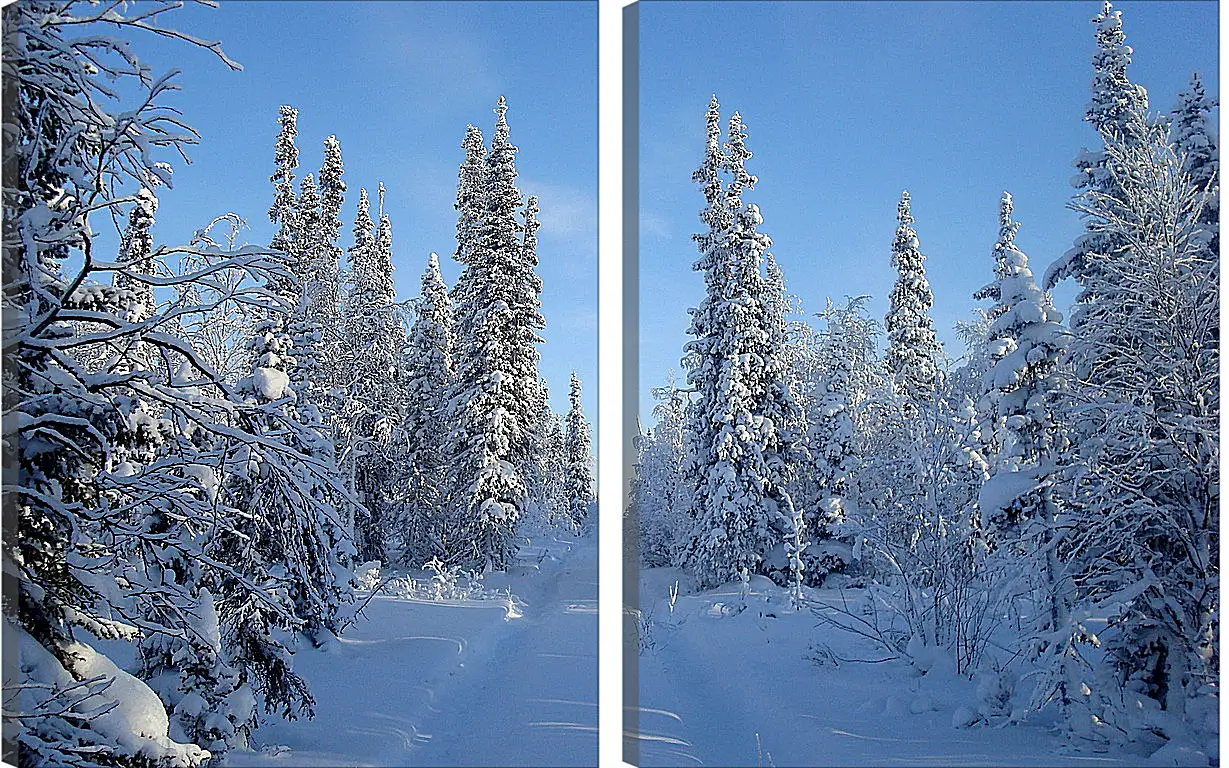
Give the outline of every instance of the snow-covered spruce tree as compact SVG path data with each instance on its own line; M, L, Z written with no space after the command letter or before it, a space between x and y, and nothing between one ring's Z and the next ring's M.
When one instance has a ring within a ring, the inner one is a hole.
M288 371L297 396L296 406L301 420L327 437L332 432L326 414L330 409L327 376L320 357L324 335L322 318L313 308L314 298L320 289L318 262L322 251L326 250L319 189L312 174L303 176L297 198L294 191L294 170L298 167L297 132L297 109L282 105L279 114L280 131L275 144L275 169L270 178L274 185L274 198L268 213L277 230L269 246L284 253L293 282L270 287L289 301L290 309L283 322L295 351Z
M693 338L685 344L682 364L687 373L687 385L695 393L687 407L686 456L683 472L688 490L688 530L681 533L676 559L680 566L691 566L691 522L709 501L698 499L695 490L704 491L717 436L713 423L723 417L715 413L725 394L720 383L724 357L721 347L728 322L724 311L729 279L728 256L725 247L725 232L731 222L721 176L724 161L721 140L719 104L714 94L706 112L706 142L702 164L692 173L692 181L700 185L705 201L700 217L707 230L692 235L701 255L692 268L703 273L705 281L705 297L698 307L688 310L692 317L688 333Z
M128 272L146 276L152 275L155 265L150 258L153 248L151 229L154 224L158 200L151 190L143 187L136 193L137 201L128 216L128 223L122 235L117 261L126 266L113 275L114 286L132 292L133 300L126 316L131 322L139 322L153 315L156 304L152 288L148 282L128 276ZM143 358L147 351L144 346L129 338L130 348L120 348L115 345L85 345L75 350L74 357L88 370L93 372L134 365L148 369ZM105 328L94 323L80 323L74 325L75 332L82 335L91 335Z
M302 180L294 214L294 245L288 253L290 267L294 271L299 288L297 301L287 319L289 332L294 350L293 357L294 363L289 370L301 419L315 428L327 431L323 406L327 398L324 367L320 357L323 339L323 325L313 306L320 285L316 263L317 255L321 249L321 227L320 198L313 174L307 173Z
M137 193L137 202L130 213L127 227L124 233L120 251L120 261L129 270L148 276L154 275L155 266L152 257L154 245L151 230L154 223L158 205L157 198L150 189L142 187ZM140 322L153 316L156 305L153 289L149 283L139 281L125 271L115 272L115 287L130 291L135 299L128 319L134 322Z
M374 236L365 189L360 191L359 209L354 230L356 244L351 251L351 285L346 301L347 315L344 333L350 358L343 433L346 471L363 506L355 525L355 536L361 560L388 560L394 500L404 494L406 440L412 438L401 431L407 403L403 389L402 357L406 343L405 327L396 300L392 261L392 224L384 209L384 188L381 183Z
M537 250L537 230L541 227L536 215L540 212L537 197L529 196L523 213L523 253L520 261L520 270L529 289L523 292L517 326L529 329L533 339L528 345L533 355L533 373L537 376L537 362L540 358L535 344L543 342L535 331L544 328L546 322L540 312L541 279L533 269L538 265ZM528 395L530 399L521 410L527 421L527 447L519 469L526 486L527 504L539 507L546 503L546 481L540 473L543 459L545 435L542 430L544 413L549 412L549 390L540 374Z
M885 319L888 347L886 363L889 372L895 379L897 388L910 402L930 398L939 384L940 374L938 362L943 350L936 338L929 312L933 304L933 296L925 275L924 260L917 235L912 226L914 221L910 211L910 196L905 190L898 205L898 226L892 248L892 265L897 272L897 278L890 295L890 307Z
M448 396L452 384L453 310L438 263L438 255L431 253L422 280L415 321L411 329L405 355L405 400L407 404L404 431L407 442L406 463L409 475L406 498L402 500L396 528L405 541L403 546L407 563L415 566L436 557L443 558L451 532L448 525L446 488L442 481L446 467L444 449L449 428L447 420Z
M320 334L306 312L306 293L301 280L306 231L314 231L315 187L312 175L305 176L299 200L294 199L292 184L297 155L293 142L296 111L284 106L281 113L282 130L275 148L275 198L268 215L279 228L273 240L282 269L265 283L269 298L248 342L250 372L235 386L235 396L259 414L243 419L244 428L264 438L260 447L245 444L227 458L230 474L224 487L242 537L216 543L217 557L233 567L240 581L268 584L276 600L255 600L235 589L236 578L225 582L218 597L224 618L223 632L227 653L264 699L266 711L276 711L289 718L312 713L312 701L305 682L293 672L283 633L293 631L319 646L342 629L354 583L348 568L354 554L352 541L340 519L351 502L342 485L326 423L310 396L320 373L313 346ZM289 458L260 449L271 440L291 450Z
M355 326L363 315L364 294L354 289L360 265L374 262L375 222L371 217L369 197L365 188L360 188L358 205L353 230L354 245L348 251L349 266L346 292L343 298L345 313L342 329L344 355L340 359L339 381L344 382L344 391L340 391L342 401L339 409L338 428L335 434L338 462L350 490L362 501L362 494L356 489L358 455L366 450L367 440L364 436L364 423L370 415L369 395L360 391L358 370L361 363L355 349L364 348L362 344L355 346L355 341L362 341ZM353 536L356 532L357 518L361 508L353 508L347 520L347 527Z
M321 386L325 393L322 405L333 433L337 431L340 405L335 389L344 384L340 376L343 370L341 362L341 331L344 319L340 313L342 288L341 269L343 250L339 243L343 226L341 211L347 190L340 144L335 135L324 139L323 161L317 179L320 198L319 233L316 239L318 247L315 259L315 287L308 309L314 315L323 330L317 353L323 375Z
M693 268L706 273L707 296L693 312L692 342L688 342L689 381L699 394L688 426L694 437L689 472L696 488L691 511L693 526L682 555L701 585L723 584L743 572L773 574L783 579L789 568L783 543L794 536L793 506L786 489L794 469L796 447L792 436L781 429L796 407L785 381L785 365L772 341L784 336L773 332L772 289L764 275L764 256L772 240L756 230L762 219L755 204L743 205L742 192L753 188L756 180L744 167L750 156L740 115L732 116L724 151L719 150L718 106L714 97L708 112L709 137L705 160L693 178L702 186L709 206L701 215L710 232L696 236L702 255ZM729 174L729 184L722 187L721 173Z
M564 469L567 463L565 438L565 430L562 418L552 410L548 401L542 412L540 430L544 437L541 453L541 475L543 479L544 506L542 511L547 522L552 523L562 520L567 513L567 499ZM545 381L542 385L545 391Z
M456 228L457 246L452 257L464 268L474 262L483 218L483 199L485 184L485 163L486 149L481 131L473 125L468 125L461 147L466 153L458 172L458 184L455 208L458 213ZM472 304L470 285L478 273L474 272L468 276L463 270L452 290L453 306L468 306ZM458 343L470 343L468 338L458 339Z
M1123 130L1129 121L1128 115L1135 110L1147 110L1148 100L1144 87L1131 83L1127 71L1133 51L1126 43L1121 14L1108 0L1104 0L1101 12L1091 20L1095 27L1096 50L1092 58L1093 73L1091 98L1083 119L1096 129L1103 144L1111 133L1129 141L1135 139ZM1086 231L1079 236L1070 250L1047 269L1042 287L1048 290L1064 279L1074 279L1081 286L1070 319L1071 330L1078 333L1083 322L1083 308L1097 299L1093 290L1098 260L1085 258L1088 253L1110 253L1122 244L1103 239L1113 235L1109 233L1100 233L1087 226ZM1113 175L1106 168L1107 157L1102 147L1096 150L1082 149L1072 163L1078 172L1071 183L1080 191L1114 196L1118 194Z
M463 144L468 154L460 172L457 207L459 211L457 259L465 266L454 291L457 347L456 374L450 409L449 463L452 469L450 492L454 513L462 530L451 560L493 570L507 567L516 548L514 530L526 507L526 490L521 470L533 457L535 447L531 428L538 389L536 331L542 327L538 296L540 285L533 272L533 257L518 237L521 227L515 218L522 201L516 185L515 146L510 143L505 100L501 96L496 109L497 121L491 147L479 171L474 160L482 145L480 133L471 127Z
M581 383L576 373L571 373L569 398L570 408L567 415L565 440L566 450L565 480L569 519L572 525L579 527L586 522L590 505L594 499L594 481L591 465L592 456L589 426L585 419L581 398Z
M479 288L486 282L486 266L478 254L480 233L484 216L485 166L486 149L481 131L469 124L460 146L466 152L458 171L458 183L455 207L458 213L456 228L457 245L452 257L463 267L450 293L454 311L453 357L454 375L448 403L447 422L449 429L445 444L445 454L448 458L448 470L444 479L449 508L446 513L452 533L441 543L444 561L454 563L473 557L474 547L467 545L466 538L471 528L467 509L456 500L454 493L468 490L470 482L481 466L483 447L460 425L463 418L476 418L471 400L483 375L477 368L468 375L469 387L462 386L463 361L474 359L481 351L477 331L481 296Z
M112 37L116 29L150 31L210 48L228 63L218 47L159 26L159 19L178 5L164 2L136 16L126 16L123 7L34 1L5 8L3 76L6 102L4 160L4 404L7 424L5 492L15 509L15 528L4 535L4 571L15 579L16 599L4 604L6 630L20 645L15 679L6 678L5 737L21 765L196 766L210 753L168 737L172 725L156 693L90 645L97 639L190 644L200 637L213 650L212 611L204 582L233 578L233 572L207 553L209 540L233 534L226 506L215 503L219 443L259 443L259 437L235 422L249 411L227 395L227 384L173 330L184 317L209 312L210 306L185 301L179 287L233 271L247 273L234 284L250 286L278 271L276 262L256 251L212 251L209 270L165 275L177 298L144 316L148 271L98 258L89 214L122 216L143 197L123 192L168 183L170 167L156 157L194 142L195 134L160 103L173 80L152 77L131 46ZM240 710L216 665L200 654L198 668L179 671L185 700L202 698L216 729L191 738L227 738L222 725ZM137 367L90 374L74 358L91 347L148 348L151 359L186 363L175 376L157 377ZM238 579L232 588L256 599L269 599L260 585ZM201 256L202 251L157 248L147 255L155 263L176 252ZM115 91L132 94L132 110L108 100ZM288 449L273 441L263 446L268 455L285 457ZM186 727L185 711L176 706L176 726ZM249 288L244 300L259 301L263 292ZM99 331L73 333L87 324Z
M808 468L815 489L813 506L807 505L805 520L810 545L802 551L807 584L820 585L827 574L843 570L852 559L850 545L841 534L850 501L852 478L858 467L857 438L853 403L858 397L855 387L855 369L867 360L859 360L860 346L866 339L859 339L848 321L852 318L852 305L838 308L829 298L825 311L818 316L828 322L818 346L819 357L824 361L823 369L815 372L808 440L810 457Z
M1208 191L1200 221L1206 233L1206 246L1210 254L1219 254L1219 155L1217 135L1211 123L1210 113L1217 105L1215 100L1208 97L1198 73L1193 73L1189 87L1179 93L1177 103L1171 114L1170 139L1178 156L1183 160L1183 167L1197 188Z
M649 567L670 566L678 560L682 541L691 532L688 515L689 497L684 470L686 453L687 394L679 388L671 372L665 386L654 388L653 396L658 401L653 410L655 427L638 438L638 459L636 467L636 488L634 497L639 535L639 562Z
M1069 448L1058 405L1065 385L1058 365L1070 338L1049 295L1037 287L1026 256L1014 243L1019 225L1012 218L1013 200L1006 192L1000 202L1000 234L994 249L995 281L976 292L973 298L996 302L988 314L992 321L987 333L990 367L985 375L984 394L978 402L981 438L992 475L982 493L981 526L991 547L1003 536L1013 539L1021 522L1038 515L1051 520L1055 512L1045 486L1059 456Z
M1064 637L1071 610L1070 574L1060 555L1064 534L1059 496L1053 486L1056 467L1070 448L1061 410L1066 381L1059 364L1070 337L1048 294L1037 288L1025 254L1014 244L1019 225L1012 218L1013 200L1006 192L1000 201L1000 232L993 252L995 281L976 292L973 298L993 301L982 336L984 350L973 364L984 369L982 393L977 402L980 446L989 468L989 476L979 492L975 539L980 563L988 578L1023 585L1017 607L1025 617L1021 641L1026 659L1047 658L1050 673L1039 676L1031 701L1056 700L1066 719L1079 678Z
M561 474L566 463L562 424L558 415L554 413L549 404L549 387L545 379L540 377L538 384L540 396L532 428L535 433L538 446L536 459L525 470L525 482L531 511L539 521L550 524L565 519L567 512L566 494Z
M1219 258L1207 252L1202 217L1208 191L1193 182L1168 140L1167 131L1138 106L1126 113L1122 133L1110 130L1106 147L1107 191L1087 189L1075 203L1096 242L1117 244L1112 252L1090 251L1083 284L1095 301L1083 307L1083 321L1068 351L1076 377L1068 409L1085 421L1088 434L1066 468L1064 497L1072 512L1068 544L1077 575L1081 614L1108 621L1099 638L1109 664L1096 677L1088 702L1103 738L1131 740L1151 748L1173 738L1209 739L1203 749L1214 749L1219 653L1215 637L1219 604L1218 300ZM1091 640L1084 624L1068 627L1068 637Z
M270 178L275 190L273 201L268 212L269 218L277 229L271 244L272 249L293 254L298 226L296 218L297 200L294 187L295 171L298 166L298 150L294 140L297 135L297 109L283 104L279 109L279 134L275 143L275 170Z

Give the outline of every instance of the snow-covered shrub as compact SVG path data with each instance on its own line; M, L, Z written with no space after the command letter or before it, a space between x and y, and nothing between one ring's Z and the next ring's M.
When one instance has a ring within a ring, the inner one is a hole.
M636 621L636 632L638 653L642 656L654 650L657 646L656 631L656 624L653 618L652 611L647 612L640 610L630 609Z
M366 591L371 591L377 589L381 583L381 561L376 560L363 563L355 569L355 579L357 588Z
M653 396L658 401L654 407L655 427L636 438L638 456L632 483L632 499L638 543L637 561L649 568L676 564L687 525L688 490L684 474L686 447L685 427L686 423L687 396L676 384L674 376L670 373L666 386L653 388Z
M974 440L973 411L968 401L953 403L939 393L930 400L902 402L902 396L882 391L876 404L884 431L879 435L878 452L865 459L858 478L859 513L847 527L857 539L853 555L874 579L869 588L876 610L885 612L922 648L943 648L954 660L956 671L966 674L976 667L991 635L1001 619L1007 597L997 574L983 567L973 547L978 492L985 477L985 466Z

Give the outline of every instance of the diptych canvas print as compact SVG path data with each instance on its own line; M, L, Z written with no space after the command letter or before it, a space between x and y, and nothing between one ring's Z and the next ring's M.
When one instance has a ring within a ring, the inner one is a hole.
M14 0L2 8L3 168L3 761L22 767L395 766L994 766L1219 764L1219 93L1217 4L1198 0L1018 2L603 0L248 2ZM622 246L599 256L623 267L623 286L599 285L598 217L622 223ZM621 104L598 99L613 49L623 56ZM621 180L597 171L612 135L625 151ZM623 317L623 350L597 345Z

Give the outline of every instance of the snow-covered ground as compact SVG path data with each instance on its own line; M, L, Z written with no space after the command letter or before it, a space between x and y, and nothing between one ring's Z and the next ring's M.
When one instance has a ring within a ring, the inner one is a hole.
M507 588L515 598L440 602L377 596L365 606L365 617L347 631L334 648L298 651L294 668L308 680L317 702L314 720L291 722L272 719L254 734L253 752L230 752L225 763L231 766L507 766L596 765L597 759L597 583L595 534L578 537L553 532L535 535L506 574L490 574L483 585L490 591Z
M763 578L754 578L745 601L739 584L688 595L690 578L677 568L654 568L641 572L641 605L649 627L648 645L639 656L639 726L634 733L643 766L835 766L839 765L964 766L1139 766L1139 756L1080 753L1064 750L1057 737L1041 724L967 728L953 728L953 712L974 700L975 684L939 667L923 675L904 660L879 661L885 654L870 641L825 626L808 610L793 612L787 592ZM822 606L842 599L834 590L807 590L808 599ZM816 662L815 643L826 644L837 657L863 661ZM678 580L680 593L671 611L669 592Z

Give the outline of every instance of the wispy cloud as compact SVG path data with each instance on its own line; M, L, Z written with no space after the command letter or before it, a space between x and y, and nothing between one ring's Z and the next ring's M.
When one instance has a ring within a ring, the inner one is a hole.
M661 214L651 211L646 211L642 209L639 216L640 233L657 239L668 239L672 231L667 217Z
M519 179L518 185L526 197L537 196L541 212L539 216L541 226L539 237L543 239L552 238L576 243L583 242L591 247L596 243L597 225L597 208L595 196L572 185L528 179Z
M455 12L444 15L430 3L372 3L370 7L371 34L376 38L377 50L382 51L384 64L412 72L415 88L411 96L420 103L465 103L473 93L498 93L500 82L498 68L491 63L488 48L479 37L466 31L467 26Z

